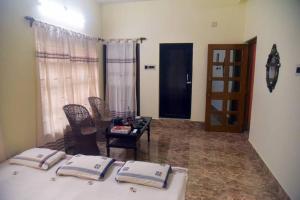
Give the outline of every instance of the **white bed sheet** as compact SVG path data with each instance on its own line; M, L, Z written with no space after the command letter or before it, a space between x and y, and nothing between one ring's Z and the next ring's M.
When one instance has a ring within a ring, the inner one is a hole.
M60 162L47 171L16 165L10 165L7 161L0 164L0 200L66 200L184 200L187 181L187 171L174 167L173 173L171 173L168 181L168 185L166 189L159 189L140 185L125 183L118 183L115 179L115 175L120 167L121 162L116 162L108 171L105 177L104 181L89 181L89 180L72 177L58 176L55 173L58 167L66 161L66 159Z

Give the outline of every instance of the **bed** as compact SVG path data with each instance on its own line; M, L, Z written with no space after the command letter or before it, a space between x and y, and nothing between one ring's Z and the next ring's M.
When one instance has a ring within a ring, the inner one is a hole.
M22 199L27 200L60 200L97 200L142 200L184 200L187 181L187 170L184 168L172 167L173 172L169 176L168 184L166 189L161 189L145 186L127 183L118 183L115 179L116 174L123 164L123 162L117 161L110 167L103 181L93 181L74 177L58 176L55 173L59 166L60 166L68 160L68 157L61 161L47 171L27 167L19 165L12 165L7 161L0 164L0 200L18 200Z

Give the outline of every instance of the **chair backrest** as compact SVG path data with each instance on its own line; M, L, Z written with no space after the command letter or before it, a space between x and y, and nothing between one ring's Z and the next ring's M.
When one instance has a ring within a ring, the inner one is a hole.
M95 119L99 120L103 119L105 111L105 103L101 98L97 97L89 97L88 99L90 106L91 106L94 118L97 118Z
M93 120L92 119L88 111L84 106L76 104L68 104L63 107L63 109L65 113L70 125L72 129L74 129L82 127L94 126Z
M112 118L111 112L110 112L108 104L102 99L98 97L89 97L88 100L92 109L93 114L94 118L98 121L110 121Z

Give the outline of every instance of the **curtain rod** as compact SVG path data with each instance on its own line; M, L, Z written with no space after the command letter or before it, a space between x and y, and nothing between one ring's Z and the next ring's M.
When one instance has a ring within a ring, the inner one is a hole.
M105 39L101 39L101 41L106 42L111 41L115 41L130 40L134 40L138 42L139 40L142 44L143 42L144 41L148 39L144 37L139 37L141 38L119 38Z
M30 16L25 16L24 19L30 22L29 23L30 27L32 27L32 26L35 21L39 22L44 23L44 22L39 21L34 18ZM139 37L141 38L137 38L136 40L141 42L142 44L143 42L143 41L147 40L147 38L143 37ZM95 39L98 39L98 41L103 41L101 42L110 41L103 38L98 37L98 38ZM70 31L74 33L83 35L89 38L95 38L95 37L88 36L81 33L76 33L78 32ZM62 28L54 25L49 24L49 25L60 28L65 30L67 29ZM71 30L66 30L68 31L69 31ZM118 40L117 38L116 40Z
M73 33L82 35L88 38L95 39L99 40L97 41L102 41L103 39L98 37L94 37L90 36L80 33L70 30L64 28L51 24L50 24L37 20L34 18L30 16L25 16L24 19L28 21L29 21L30 28L31 27L32 27L34 22L36 21L37 22L43 23L48 25L62 29Z

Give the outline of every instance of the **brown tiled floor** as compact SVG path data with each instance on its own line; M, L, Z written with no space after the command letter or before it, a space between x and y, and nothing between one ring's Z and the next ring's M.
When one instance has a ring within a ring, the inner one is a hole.
M179 166L189 168L189 178L187 187L186 200L262 200L289 199L278 183L274 178L248 142L247 134L205 132L199 123L186 121L172 120L153 120L151 128L151 141L148 145L146 134L142 136L139 146L138 160L169 163L174 166ZM124 160L133 159L133 152L129 150L112 149L111 156L117 159Z

